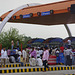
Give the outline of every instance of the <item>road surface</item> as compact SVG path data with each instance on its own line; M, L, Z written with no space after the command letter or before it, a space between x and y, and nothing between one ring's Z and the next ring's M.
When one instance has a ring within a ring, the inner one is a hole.
M75 74L75 70L62 70L60 71L53 71L41 72L31 72L19 73L11 73L5 74L7 73L3 74L0 74L1 75L60 75L71 74Z

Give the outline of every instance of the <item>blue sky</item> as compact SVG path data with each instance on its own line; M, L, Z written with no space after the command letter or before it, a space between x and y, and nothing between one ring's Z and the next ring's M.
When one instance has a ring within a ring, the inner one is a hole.
M16 23L6 23L5 28L4 26L3 31L6 31L10 29L11 27L16 28L19 30L19 34L26 34L24 35L29 36L33 38L39 37L37 38L46 38L44 39L51 37L59 37L64 38L68 36L67 32L64 26L65 25L60 25L50 26L36 25L37 24L32 25L34 24L30 24ZM26 4L35 3L45 4L61 1L65 1L63 0L0 0L0 16L4 13L8 11L16 8ZM74 30L75 26L74 24L69 24L69 26L71 30L73 36L75 36L75 28Z

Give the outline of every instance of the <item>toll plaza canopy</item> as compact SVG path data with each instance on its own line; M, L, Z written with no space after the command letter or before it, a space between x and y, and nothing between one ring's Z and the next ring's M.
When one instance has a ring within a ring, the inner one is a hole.
M48 4L33 6L31 6L27 5L29 6L20 10L14 14L12 16L9 20L8 22L23 23L37 24L46 25L51 25L64 24L68 24L75 23L75 0L68 0L70 1L65 1L57 2ZM14 10L11 10L1 16L0 18L1 22L9 13L13 11Z

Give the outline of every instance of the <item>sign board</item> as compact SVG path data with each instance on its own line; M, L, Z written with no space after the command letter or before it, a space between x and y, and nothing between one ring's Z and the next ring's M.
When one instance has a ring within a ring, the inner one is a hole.
M26 14L28 15L23 15L23 18L29 18L30 16L30 14Z
M46 11L48 12L41 12L41 16L50 15L50 11Z

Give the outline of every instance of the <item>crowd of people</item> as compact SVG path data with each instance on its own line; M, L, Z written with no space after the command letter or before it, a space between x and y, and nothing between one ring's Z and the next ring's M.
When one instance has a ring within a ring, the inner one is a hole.
M64 63L67 67L67 65L71 66L72 64L75 65L75 49L72 49L71 45L71 41L69 39L68 42L68 46L66 47L61 46L60 48L56 47L54 47L48 48L47 46L43 47L35 47L37 48L33 47L27 47L22 49L22 51L18 48L19 44L19 42L17 42L17 48L13 49L14 47L13 48L14 44L12 40L12 49L9 48L7 51L6 48L4 48L1 50L1 66L3 63L2 62L4 62L4 64L5 66L5 61L8 59L9 59L9 62L13 63L18 62L16 63L21 63L21 66L25 65L25 63L30 63L31 66L40 66L44 65L45 70L46 72L46 66L49 70L48 64L48 60L50 55L55 55L57 58L56 59L58 62L59 60L57 60L58 58L59 57L59 53L63 53L64 57Z

